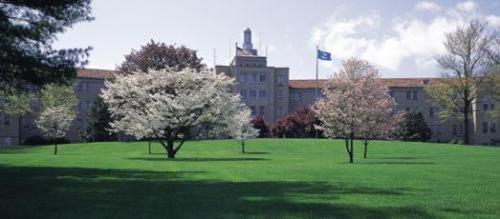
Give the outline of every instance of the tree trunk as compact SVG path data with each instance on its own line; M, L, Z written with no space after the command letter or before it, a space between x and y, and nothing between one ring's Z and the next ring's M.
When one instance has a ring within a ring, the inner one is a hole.
M54 155L56 155L58 151L57 141L58 140L54 139Z
M470 106L469 102L466 101L464 104L464 115L463 124L464 128L463 139L463 144L468 145L470 141L469 138L469 112Z
M241 140L241 148L242 146L241 150L242 148L242 153L245 153L245 147L244 140Z
M368 140L365 139L363 143L364 143L364 159L368 158L367 157L367 150Z
M173 159L175 158L175 155L176 153L174 149L174 140L172 139L167 139L167 148L166 146L167 153L167 157Z
M354 133L351 133L350 140L350 154L349 152L350 163L353 163L353 153L354 155L353 150L353 145Z
M149 138L148 140L148 145L149 153L151 156L151 142Z
M18 119L18 145L22 145L22 116L19 116Z

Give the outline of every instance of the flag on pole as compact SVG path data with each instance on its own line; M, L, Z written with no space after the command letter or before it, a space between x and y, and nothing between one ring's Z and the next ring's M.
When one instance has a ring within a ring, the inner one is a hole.
M317 49L317 58L321 60L332 60L331 57L331 53Z

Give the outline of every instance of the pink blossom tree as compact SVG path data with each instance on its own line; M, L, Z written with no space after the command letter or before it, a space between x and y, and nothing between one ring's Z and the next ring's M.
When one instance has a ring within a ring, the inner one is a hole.
M364 158L367 159L367 148L370 140L380 138L386 138L394 123L395 119L400 117L393 115L392 111L396 101L389 95L389 89L381 80L378 75L378 71L372 67L368 67L364 73L361 85L362 100L359 107L362 122L359 127L359 134L364 146Z
M388 94L388 88L381 83L378 77L378 71L371 65L367 62L359 59L351 58L344 62L341 70L333 75L328 81L323 89L323 98L315 103L314 108L322 122L322 126L318 128L323 130L325 136L332 138L340 138L344 140L347 153L349 157L349 162L353 163L354 150L353 143L353 139L361 137L366 140L366 148L368 140L373 138L381 134L381 130L387 129L387 123L394 101Z

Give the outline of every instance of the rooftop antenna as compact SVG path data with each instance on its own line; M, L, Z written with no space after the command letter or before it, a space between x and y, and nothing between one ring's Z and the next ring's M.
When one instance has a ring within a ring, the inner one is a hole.
M265 53L266 58L268 55L268 46L266 44Z
M259 33L259 52L258 50L259 54L262 52L262 35L263 34Z
M215 71L216 61L216 56L217 58L216 54L216 50L214 47L213 52L213 57L214 65L214 69Z

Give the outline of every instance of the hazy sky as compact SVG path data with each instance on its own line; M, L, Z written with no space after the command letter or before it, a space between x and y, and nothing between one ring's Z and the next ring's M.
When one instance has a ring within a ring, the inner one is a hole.
M89 68L113 69L124 60L124 55L146 43L151 39L171 44L183 45L196 50L209 66L213 65L213 50L216 49L216 64L228 64L230 48L234 54L234 42L243 43L243 30L249 26L253 31L254 48L268 48L268 62L269 66L289 67L291 79L309 79L315 76L315 45L333 54L334 62L320 62L320 78L326 78L339 68L342 60L352 56L363 58L373 63L380 71L383 77L434 77L439 72L433 58L444 51L442 44L444 33L452 30L468 17L481 17L487 19L492 27L500 28L500 0L492 1L456 1L344 0L215 0L211 1L193 0L93 0L93 15L97 18L93 22L78 24L67 32L59 36L56 47L81 47L92 46Z

